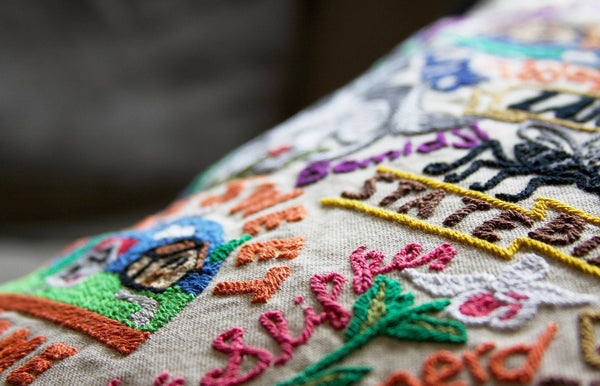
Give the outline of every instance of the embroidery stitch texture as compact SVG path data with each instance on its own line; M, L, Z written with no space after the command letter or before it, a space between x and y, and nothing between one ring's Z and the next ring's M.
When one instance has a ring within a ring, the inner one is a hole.
M536 315L538 307L542 305L563 306L577 306L596 301L596 296L574 293L549 283L541 282L550 272L550 267L542 258L532 254L527 254L516 263L505 268L496 276L485 273L478 273L462 275L433 274L421 273L413 269L407 269L402 273L410 277L414 284L435 296L451 297L451 303L446 310L455 319L469 325L479 325L486 324L494 328L504 329L521 327L525 322Z
M402 288L400 282L379 275L371 288L357 300L354 306L354 316L345 332L344 345L327 355L317 362L311 365L291 380L279 384L282 385L299 385L309 383L325 383L331 375L333 370L343 374L368 373L368 368L330 368L355 351L363 347L378 336L386 336L401 340L427 341L461 343L467 340L465 329L462 324L447 320L440 320L428 315L443 310L448 304L448 300L443 300L412 306L415 297L410 293L402 293Z
M370 214L388 220L395 221L427 233L439 235L486 251L496 256L506 259L511 259L522 248L526 247L535 251L541 255L554 258L570 266L600 278L600 269L594 264L562 251L556 247L529 237L520 237L512 241L505 248L490 242L447 227L433 224L404 215L368 205L359 201L340 198L322 198L322 205L342 207ZM433 189L442 189L449 193L465 196L485 201L491 204L496 208L502 210L514 210L524 214L536 221L544 220L549 209L581 218L588 224L596 227L600 227L600 218L593 216L555 200L542 197L538 198L531 210L491 197L480 192L464 189L452 184L437 181L424 177L416 176L410 173L396 171L383 167L379 167L377 172L388 173L393 173L398 177L421 183ZM556 235L560 236L560 229L555 229Z

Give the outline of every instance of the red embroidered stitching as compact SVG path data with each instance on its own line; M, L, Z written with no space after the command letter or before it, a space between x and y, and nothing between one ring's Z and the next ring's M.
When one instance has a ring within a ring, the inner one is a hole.
M271 362L272 356L268 351L254 347L245 345L243 340L244 330L237 328L233 328L221 334L215 339L212 346L216 350L229 356L228 362L225 369L216 368L208 372L202 379L200 383L203 386L210 386L237 385L252 380L268 368ZM244 356L251 356L256 358L257 362L256 366L243 375L238 375L239 368L243 360ZM229 345L225 343L231 341Z
M394 270L402 271L407 268L412 268L430 263L429 269L434 270L442 270L446 268L446 264L454 258L456 251L449 243L445 243L439 246L427 254L419 258L423 248L419 243L411 243L395 255L391 263L382 267L381 266L385 257L382 251L373 250L365 253L366 246L359 246L350 256L350 261L354 274L353 283L354 293L361 294L365 292L372 286L375 275L384 274ZM370 264L367 260L371 260Z
M40 375L52 367L54 363L76 354L77 350L74 348L61 343L57 343L48 347L39 355L30 360L26 364L11 372L6 379L8 383L20 386L25 386L30 384Z
M281 211L270 213L246 222L243 228L244 233L247 233L254 236L261 232L260 231L263 224L268 231L277 227L285 220L288 222L295 222L303 220L308 212L305 206L300 205L298 206L290 207Z
M213 294L220 295L229 295L255 293L251 300L251 303L266 303L271 296L278 290L285 279L290 275L291 271L290 267L274 267L268 270L263 279L245 281L225 282L221 282L217 283L213 290Z
M274 240L263 242L257 242L244 245L240 250L237 256L237 266L253 262L255 255L258 255L258 261L261 261L274 258L276 257L280 259L293 259L298 256L302 249L305 237L299 236L294 238Z

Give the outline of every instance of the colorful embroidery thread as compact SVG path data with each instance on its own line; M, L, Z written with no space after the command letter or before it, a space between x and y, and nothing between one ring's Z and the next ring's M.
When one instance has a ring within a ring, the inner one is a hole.
M439 246L432 251L423 256L419 257L423 248L419 243L411 243L395 255L392 262L382 267L381 265L385 257L383 251L372 250L365 253L366 246L359 246L350 256L350 261L354 272L353 285L355 294L363 294L372 286L374 277L379 274L384 274L394 270L401 271L408 268L412 268L430 263L429 269L436 270L441 270L445 269L447 264L454 258L456 251L450 244L446 243Z
M277 256L278 259L294 259L299 255L302 249L305 237L299 236L294 238L277 240L272 240L264 242L257 242L243 246L238 253L237 258L237 264L238 266L250 263L254 260L254 256L258 254L258 261L261 261L274 258Z
M460 275L434 274L421 273L413 269L404 270L404 274L411 278L414 284L435 296L451 297L451 304L446 310L453 318L469 325L477 325L486 324L494 328L504 329L521 327L527 320L533 318L537 312L538 307L542 305L565 306L577 306L596 301L596 296L574 293L554 285L541 281L550 273L550 267L542 258L534 254L526 254L520 261L505 268L496 276L485 273L479 273Z
M433 224L398 213L371 206L360 201L341 198L324 198L320 200L324 206L334 206L351 209L396 222L427 233L439 235L458 242L484 250L496 256L506 259L511 259L521 248L526 247L535 251L542 255L554 258L570 266L600 278L600 268L594 264L583 259L568 254L557 247L529 237L519 237L512 241L506 247L500 246L480 238L471 236L463 232L440 225ZM549 209L581 218L589 225L600 228L600 219L558 201L543 197L537 198L531 210L497 199L476 191L467 190L451 184L437 181L425 177L421 177L408 173L396 171L388 168L379 167L378 172L383 173L394 173L397 177L421 183L432 189L442 189L446 192L485 201L491 204L496 209L505 211L512 210L519 212L536 221L544 220ZM554 229L555 236L561 236L562 229Z
M456 321L440 320L428 315L443 310L448 304L448 300L442 300L411 307L414 301L414 296L410 293L402 293L402 288L400 282L389 279L379 274L371 288L357 300L354 306L354 316L346 330L345 337L345 344L308 367L294 378L279 385L297 385L309 382L320 383L325 383L334 371L356 380L356 374L369 372L367 368L330 368L355 351L363 347L378 336L387 336L401 340L410 340L461 343L467 340L464 326Z
M39 355L30 360L24 365L13 371L6 378L7 383L20 386L25 386L31 384L38 376L42 374L54 365L55 362L65 359L76 354L77 350L74 348L61 343L57 343L48 347Z
M220 295L228 295L254 293L250 303L266 303L271 296L278 290L285 279L290 275L291 271L289 267L272 267L262 279L246 281L226 282L221 282L217 283L213 290L213 294Z

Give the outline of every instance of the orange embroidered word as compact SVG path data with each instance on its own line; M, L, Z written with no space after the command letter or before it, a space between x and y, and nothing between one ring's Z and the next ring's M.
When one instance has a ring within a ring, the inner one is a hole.
M230 209L230 215L243 210L242 215L245 217L275 205L292 199L303 194L305 190L299 189L294 189L287 193L282 193L274 187L274 183L267 183L257 187L253 193L247 198L243 200Z
M245 180L235 179L237 180L230 181L227 185L226 192L222 195L215 195L207 197L199 203L201 207L206 207L227 202L235 198L244 190L244 186Z
M320 201L327 206L335 206L354 210L392 221L424 232L441 236L485 251L493 255L509 260L519 251L524 248L531 249L543 256L554 258L567 265L600 278L600 268L592 259L588 260L581 257L582 251L576 244L580 241L585 244L588 254L593 247L599 247L600 243L592 243L587 239L583 239L584 231L588 229L600 235L600 219L556 200L542 197L537 198L532 209L527 209L512 203L506 202L477 191L465 189L455 185L379 166L378 173L394 173L402 185L408 180L418 182L437 195L434 200L406 200L423 204L412 209L405 203L399 203L399 209L385 209L380 206L391 206L386 200L372 205L357 199L335 198L324 198ZM479 225L465 225L464 219L475 212L484 212L488 218ZM522 236L514 236L513 240L502 241L501 231L514 229L518 227L527 233ZM428 220L441 208L449 213L444 220ZM462 202L457 200L440 205L442 201L457 195L462 198ZM407 194L426 194L422 197L431 197L430 193L414 189ZM550 209L558 214L550 219L548 213ZM406 213L411 211L416 213L416 218ZM381 187L386 182L377 182L377 186Z
M260 261L275 258L276 256L280 259L295 259L301 252L305 238L301 236L297 237L288 239L273 240L264 242L257 242L244 245L240 250L237 256L237 266L250 263L254 260L254 256L258 254L258 261Z
M76 354L77 350L74 348L61 343L57 343L48 347L39 355L35 357L22 366L10 373L6 379L7 382L14 385L25 386L30 384L40 375L52 367L54 363Z
M222 295L228 295L254 293L254 295L251 300L251 303L266 303L271 296L278 290L285 279L290 275L291 271L290 267L272 267L262 279L246 281L224 282L217 283L213 290L213 294Z
M382 385L387 386L405 385L412 386L436 386L440 385L455 386L465 386L469 384L462 380L450 381L462 372L464 365L475 383L480 385L488 382L490 377L480 363L481 357L495 348L495 344L490 342L478 345L474 351L463 351L462 361L451 352L444 350L439 351L426 358L423 365L420 379L403 370L392 373ZM541 364L544 355L559 327L554 323L549 323L546 329L533 344L519 344L502 349L494 353L489 359L488 366L492 377L499 382L528 384L533 381L535 375ZM525 356L523 364L519 367L508 367L506 364L509 358L516 355Z
M502 61L501 66L503 78L509 78L516 77L524 81L532 81L544 84L555 82L559 80L564 80L575 83L589 85L591 90L600 90L600 71L594 68L575 65L568 63L560 63L549 61L526 60L520 69L510 68L508 61Z
M29 354L39 346L45 342L46 338L42 336L35 337L29 340L26 340L29 334L29 329L19 329L8 336L0 340L0 373ZM10 323L7 321L0 321L0 333L4 332L10 327Z
M260 233L262 224L268 231L277 227L284 221L295 222L303 220L308 212L305 206L300 205L298 206L290 207L286 209L268 214L248 221L244 224L243 229L244 232L254 236Z

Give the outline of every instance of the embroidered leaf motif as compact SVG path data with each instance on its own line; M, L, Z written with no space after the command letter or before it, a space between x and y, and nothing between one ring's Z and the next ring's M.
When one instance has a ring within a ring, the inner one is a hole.
M295 385L312 386L348 386L360 381L365 376L370 372L371 368L369 367L339 367L332 369L319 372L309 376L304 377L296 382Z
M465 326L460 322L434 318L428 314L440 312L451 302L445 299L410 307L414 304L414 296L410 293L402 293L402 283L379 274L375 280L372 287L355 302L354 309L354 315L346 331L343 345L306 369L291 380L282 383L279 385L304 385L309 380L317 379L325 374L332 375L336 370L331 367L342 361L354 351L362 348L375 338L379 336L386 336L402 340L446 342L457 343L466 342L467 338Z
M438 320L426 314L441 312L451 301L444 299L409 308L414 302L414 296L410 293L403 293L400 282L386 278L380 275L376 279L373 287L358 299L354 307L354 316L346 332L345 341L347 342L361 334L370 333L376 336L385 335L398 339L405 340L405 339L422 341L431 340L441 342L466 342L466 333L463 325L454 321L444 320Z

